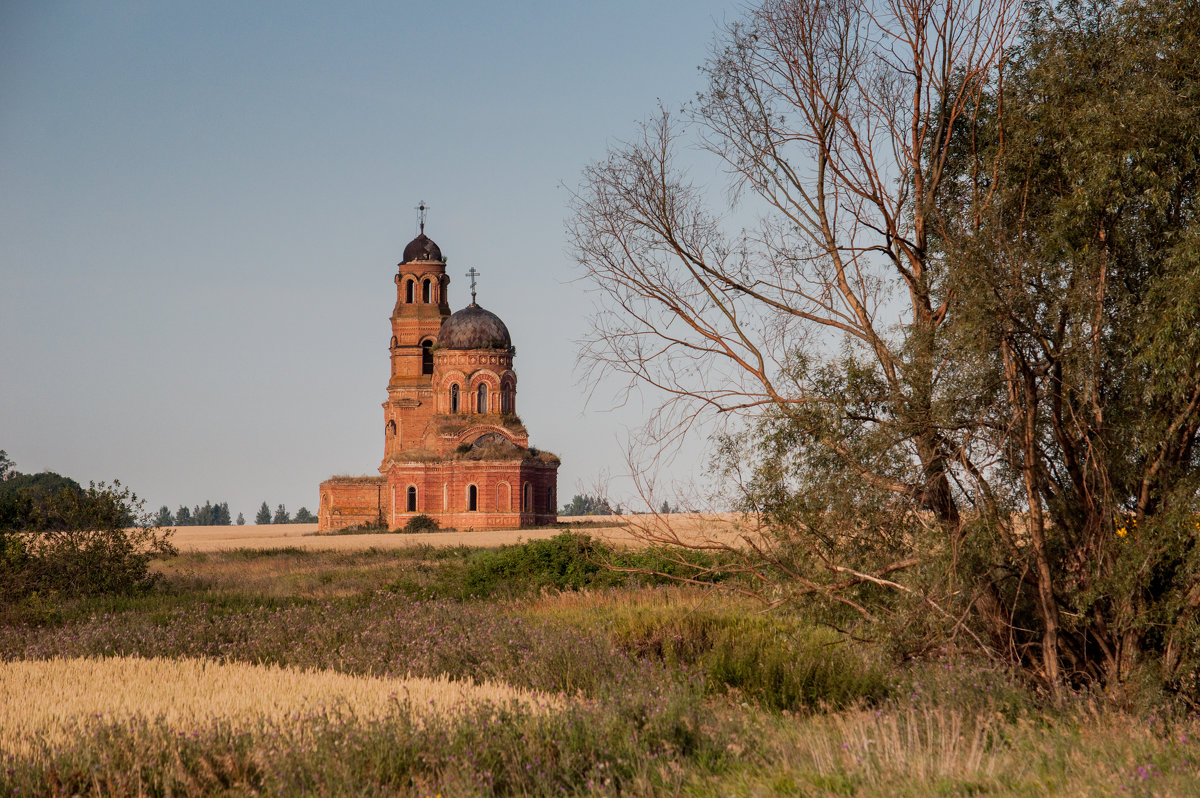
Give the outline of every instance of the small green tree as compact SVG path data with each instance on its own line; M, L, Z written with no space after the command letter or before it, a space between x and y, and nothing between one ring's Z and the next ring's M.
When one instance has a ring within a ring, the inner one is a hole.
M245 520L243 514L239 512L236 519L236 525L245 525Z
M158 527L169 527L175 524L174 517L168 507L165 505L160 507L154 519L154 525Z
M306 507L302 506L296 513L291 523L305 524L312 523L316 523L317 519Z
M175 514L175 524L179 526L189 526L195 524L191 510L185 505L181 505L177 510Z
M271 523L276 524L285 524L290 523L290 514L286 509L285 505L281 503L277 507L274 515L271 520Z
M265 500L261 505L256 515L255 522L258 525L266 525L271 523L272 519L270 510Z
M21 488L23 515L13 524L0 529L0 598L7 602L16 601L35 593L48 597L140 592L154 585L158 578L148 570L151 559L174 555L176 551L169 541L170 532L156 532L136 495L116 482L111 485L92 482L88 488L44 490L35 485Z

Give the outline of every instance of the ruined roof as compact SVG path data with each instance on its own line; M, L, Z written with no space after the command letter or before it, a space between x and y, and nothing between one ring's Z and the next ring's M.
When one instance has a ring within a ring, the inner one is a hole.
M417 261L430 261L445 262L440 249L436 243L422 232L405 247L401 264Z
M499 317L475 304L471 304L447 318L443 323L438 334L437 345L442 348L455 349L501 349L506 350L511 348L511 339L507 327Z

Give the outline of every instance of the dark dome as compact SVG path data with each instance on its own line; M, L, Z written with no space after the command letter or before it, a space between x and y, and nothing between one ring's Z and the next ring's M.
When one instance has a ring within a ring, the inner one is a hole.
M441 252L437 244L422 232L406 246L404 250L402 264L417 261L432 261L445 262Z
M451 349L511 349L511 339L508 329L499 317L477 305L473 304L449 316L443 323L438 334L437 343L439 347Z

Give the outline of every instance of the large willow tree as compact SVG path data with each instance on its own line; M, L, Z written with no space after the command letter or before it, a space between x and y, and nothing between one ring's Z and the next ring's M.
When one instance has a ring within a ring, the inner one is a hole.
M1025 9L1005 0L769 0L721 33L706 70L709 86L680 123L664 114L586 171L570 225L578 260L604 299L583 357L599 374L618 373L664 397L644 439L651 448L713 414L743 431L717 441L722 471L769 533L739 550L766 601L816 599L824 619L860 634L886 633L907 653L957 640L1027 668L1054 691L1069 680L1120 680L1132 665L1153 661L1181 688L1195 648L1198 431L1200 420L1200 231L1195 220L1200 111L1196 9L1188 4L1150 3ZM680 163L683 148L694 145L720 158L731 180L728 193L692 184ZM736 231L713 209L714 194L757 216L757 225Z

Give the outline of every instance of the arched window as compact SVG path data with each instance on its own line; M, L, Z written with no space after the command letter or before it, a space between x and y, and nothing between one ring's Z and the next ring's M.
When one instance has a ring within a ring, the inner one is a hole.
M396 336L392 336L390 345L393 349L397 347L398 345L398 340Z
M522 509L525 512L533 512L533 497L532 486L530 482L525 482L523 486Z
M405 303L411 303L414 301L414 281L408 279L405 284Z
M415 512L417 509L417 489L414 485L407 488L407 495L406 512Z
M452 384L450 391L450 411L453 415L459 412L459 386L456 384Z
M422 351L422 374L427 375L433 374L433 367L432 340L426 340L421 343Z
M468 494L467 498L468 502L468 511L478 511L478 490L476 485L472 484L468 486Z
M423 280L422 293L422 301L429 304L432 300L432 282L428 279Z
M488 394L486 383L480 383L477 390L477 412L483 414L488 412L487 404Z
M506 385L501 387L501 395L500 399L501 403L501 413L513 413L513 403L512 399L513 393L511 385Z
M511 509L510 500L510 486L505 482L500 482L497 486L497 493L496 506L498 510L507 511Z
M397 426L395 420L389 420L387 424L387 431L390 436L395 436L397 431Z

